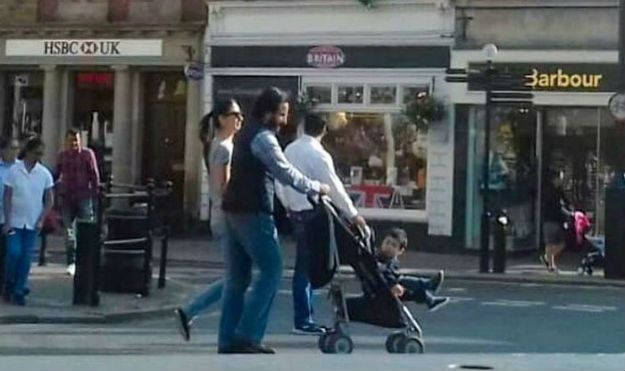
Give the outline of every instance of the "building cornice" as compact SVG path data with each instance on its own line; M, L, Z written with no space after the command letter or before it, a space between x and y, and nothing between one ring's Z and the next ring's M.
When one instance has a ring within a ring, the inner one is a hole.
M183 23L159 24L158 25L144 24L127 24L121 23L99 24L44 23L26 24L13 25L5 24L0 25L0 38L14 37L33 38L37 37L56 38L56 37L91 38L101 36L136 37L164 37L182 34L182 35L191 36L198 34L203 34L205 27L205 22L187 22Z
M474 9L521 8L618 8L618 0L452 0L452 5L459 9Z

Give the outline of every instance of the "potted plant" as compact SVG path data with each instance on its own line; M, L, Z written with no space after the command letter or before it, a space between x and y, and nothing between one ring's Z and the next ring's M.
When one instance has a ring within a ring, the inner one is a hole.
M419 92L406 106L403 113L408 123L414 125L418 131L426 131L431 124L431 123L440 121L445 118L445 106L443 102L425 92Z

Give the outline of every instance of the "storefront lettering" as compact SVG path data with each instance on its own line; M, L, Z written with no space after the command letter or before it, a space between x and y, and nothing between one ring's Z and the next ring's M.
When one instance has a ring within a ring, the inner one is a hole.
M46 41L44 44L44 55L58 55L63 56L70 55L89 55L112 56L116 56L121 54L119 49L120 41L98 41L84 40L68 41L62 40L64 41Z
M575 88L598 89L603 78L603 74L588 74L584 73L580 74L571 74L565 73L562 69L558 68L556 73L540 73L537 69L533 68L531 74L525 76L529 79L526 85L533 88Z
M314 67L319 68L335 68L340 66L345 63L345 55L342 50L336 47L330 46L321 46L310 49L307 55L307 64Z

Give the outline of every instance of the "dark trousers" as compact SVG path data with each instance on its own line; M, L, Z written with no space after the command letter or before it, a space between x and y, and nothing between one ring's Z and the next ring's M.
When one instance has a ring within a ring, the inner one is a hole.
M7 240L5 235L0 235L0 291L1 293L3 286L4 288L4 283L6 260L6 240ZM4 226L4 224L0 224L0 231Z
M301 212L292 212L290 215L297 247L296 259L292 286L294 313L294 326L298 327L314 323L313 316L313 292L308 274L311 257L313 247L308 245L306 233L306 222L316 214L312 211L303 211Z
M432 289L431 287L430 280L428 279L412 276L402 276L399 281L399 284L403 286L407 290L401 298L402 301L413 301L419 303L424 303L429 305L433 302L434 297L430 291Z

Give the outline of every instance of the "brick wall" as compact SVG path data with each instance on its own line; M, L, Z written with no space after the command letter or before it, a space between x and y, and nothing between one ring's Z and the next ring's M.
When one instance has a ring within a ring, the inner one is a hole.
M37 18L38 0L0 0L0 26L4 26L8 24L31 23L36 22Z
M204 0L0 0L0 27L12 24L32 24L37 22L62 23L108 23L112 22L149 24L191 22L203 22L206 18L206 8Z

